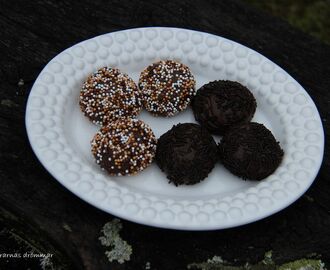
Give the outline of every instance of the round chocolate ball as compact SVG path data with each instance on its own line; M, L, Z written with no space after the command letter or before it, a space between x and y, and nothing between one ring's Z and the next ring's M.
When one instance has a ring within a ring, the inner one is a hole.
M218 159L218 151L217 146L213 138L206 129L202 128L200 125L191 123L185 123L173 126L173 127L159 138L157 146L156 157L156 162L162 171L166 173L168 179L177 186L180 185L190 185L195 184L205 179L214 167Z
M142 108L141 95L139 90L133 80L129 76L117 69L108 67L103 67L90 75L84 83L80 92L80 98L79 103L82 111L94 124L103 125L123 117L134 117L138 115Z
M252 122L231 129L224 135L219 146L219 152L221 161L226 168L235 175L244 179L257 180L262 180L273 173L281 163L284 153L279 144L274 137L271 131L266 128L263 124Z
M167 117L172 116L185 109L186 109L192 98L196 93L195 84L195 80L189 68L183 64L170 60L165 61L160 61L152 64L143 70L140 76L138 85L142 93L142 102L147 111L156 116L165 116Z
M149 126L140 120L127 118L128 119L122 118L102 127L99 132L95 135L91 143L92 153L100 167L105 170L111 175L116 176L129 175L133 175L149 166L153 160L156 150L157 141L153 132Z
M252 93L244 86L237 82L229 81L223 81L219 80L208 83L201 87L192 101L192 107L195 118L202 126L206 128L212 133L222 135L230 128L233 126L242 124L250 121L254 114L257 106L256 101Z

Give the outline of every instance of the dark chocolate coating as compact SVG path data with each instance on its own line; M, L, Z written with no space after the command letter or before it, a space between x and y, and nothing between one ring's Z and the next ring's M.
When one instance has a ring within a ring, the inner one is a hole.
M230 127L248 122L251 120L255 112L257 104L253 94L244 86L237 82L229 81L222 81L214 81L204 85L198 90L196 95L192 101L192 107L195 118L198 122L212 133L223 135Z
M257 180L262 180L273 173L281 163L284 153L279 144L274 137L270 130L267 129L263 124L252 122L231 129L223 137L219 146L220 159L225 167L234 174L244 179Z
M156 153L156 161L161 170L167 174L167 178L177 186L182 184L189 185L195 184L206 178L213 168L218 159L218 151L216 143L208 131L197 124L189 123L174 125L173 127L159 138Z

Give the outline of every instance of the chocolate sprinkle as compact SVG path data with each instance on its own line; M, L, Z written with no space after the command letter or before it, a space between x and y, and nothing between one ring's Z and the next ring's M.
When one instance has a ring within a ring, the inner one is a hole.
M244 179L257 180L261 180L272 174L281 163L284 153L279 144L274 137L270 130L269 130L262 124L251 122L238 127L233 128L225 134L219 146L220 157L224 166L234 174Z
M169 60L165 61L159 61L149 66L141 72L139 83L139 88L141 89L143 97L143 106L155 116L172 116L185 109L186 109L190 102L192 97L196 94L195 85L195 80L188 67L180 63Z
M134 117L138 115L142 107L140 93L135 83L129 76L114 68L105 67L98 70L88 77L86 81L83 85L80 94L80 98L79 103L82 111L94 124L102 125L123 117Z
M157 141L153 132L149 126L140 120L134 119L120 119L102 127L98 133L94 137L91 143L92 151L97 163L111 175L117 176L126 175L132 175L145 169L152 162L155 155Z
M174 125L173 127L159 138L157 146L156 157L156 161L161 170L165 172L169 180L177 186L182 184L189 185L195 184L206 178L213 168L218 159L218 153L217 146L212 136L208 132L208 131L197 124L189 123Z
M224 134L230 127L248 122L251 120L255 112L257 104L255 99L251 92L244 86L237 82L229 81L213 81L201 87L192 101L192 107L195 118L198 122L212 133L217 134Z

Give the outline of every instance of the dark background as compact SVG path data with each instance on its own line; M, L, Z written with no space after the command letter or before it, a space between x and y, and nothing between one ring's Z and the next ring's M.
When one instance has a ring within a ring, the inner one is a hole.
M314 1L306 0L270 0L266 1L258 0L244 0L246 3L251 4L257 8L264 11L269 14L280 18L286 21L291 25L298 29L315 37L329 45L330 43L330 0L312 0Z
M54 263L65 269L143 269L149 261L152 269L185 269L189 263L206 261L216 255L235 265L254 264L262 260L266 251L272 251L272 257L277 265L303 258L320 259L330 266L330 218L329 147L327 143L329 127L330 47L323 42L298 30L282 20L271 16L268 9L266 13L244 2L227 0L187 1L113 1L8 1L0 0L0 231L0 253L24 252L28 250L54 254ZM232 39L261 53L283 68L305 88L314 100L320 112L326 135L325 157L320 172L312 186L304 196L283 211L255 223L227 230L196 232L166 230L140 225L122 220L123 228L120 234L133 248L133 254L130 261L123 264L108 262L98 238L104 224L114 218L110 215L102 212L80 200L55 181L39 163L31 149L25 133L24 118L26 101L33 82L46 63L63 50L81 41L104 33L141 26L173 26L204 31ZM40 269L40 260L0 260L0 269ZM329 9L328 1L310 1L326 3L315 13L326 19L324 26L318 28L323 33L318 36L326 43L329 31L327 15L321 15ZM283 17L290 9L289 2L297 7L298 1L278 1ZM298 7L304 10L310 5L303 0ZM311 20L314 24L315 14Z

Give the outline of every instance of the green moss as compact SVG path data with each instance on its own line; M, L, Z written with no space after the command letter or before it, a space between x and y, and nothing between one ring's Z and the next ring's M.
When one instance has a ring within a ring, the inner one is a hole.
M129 261L132 253L132 247L125 241L120 237L119 233L122 229L122 225L119 219L114 219L104 225L102 230L103 236L99 237L102 245L111 248L105 252L107 257L110 262L116 261L122 264L126 261Z
M187 266L188 269L213 270L326 270L323 263L319 260L307 259L303 259L291 262L281 265L276 265L272 259L272 251L266 252L263 260L253 265L247 264L239 266L234 266L229 263L225 261L219 256L215 256L211 259L209 259L205 262L199 263L192 263Z
M270 263L271 258L267 257L266 259L266 254L265 255L265 259L262 261L254 265L247 263L244 265L238 266L234 266L229 263L225 261L220 257L219 256L215 256L211 259L209 259L205 262L199 263L193 263L188 265L187 268L190 269L212 270L276 270L276 266L274 265L272 261ZM270 252L267 256L271 256Z
M321 260L305 259L300 259L302 260L298 260L281 265L278 269L279 270L325 270L324 265Z

